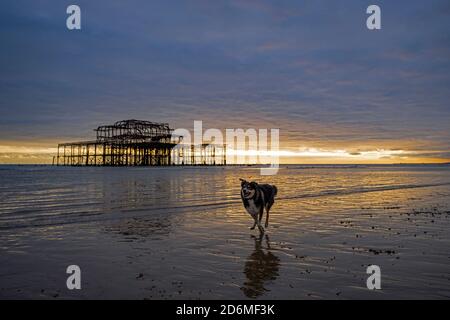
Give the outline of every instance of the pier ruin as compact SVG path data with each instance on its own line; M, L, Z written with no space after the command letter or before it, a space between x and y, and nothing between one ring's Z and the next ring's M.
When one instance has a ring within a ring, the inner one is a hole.
M226 165L226 146L206 143L200 145L188 144L183 144L183 136L174 136L173 129L166 123L158 123L133 119L120 121L110 125L103 125L94 130L96 134L96 140L65 143L58 144L57 153L53 160L53 165L64 166L153 166L196 165Z

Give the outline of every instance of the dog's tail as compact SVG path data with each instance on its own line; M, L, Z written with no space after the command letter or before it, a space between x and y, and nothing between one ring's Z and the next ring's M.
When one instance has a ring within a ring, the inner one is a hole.
M278 191L276 186L274 184L273 187L274 192L273 196L275 197L277 195L277 191Z

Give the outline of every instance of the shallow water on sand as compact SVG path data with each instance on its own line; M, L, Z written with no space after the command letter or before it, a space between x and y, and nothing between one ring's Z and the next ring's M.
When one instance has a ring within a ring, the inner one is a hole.
M27 166L0 166L0 298L84 298L189 299L248 298L252 299L377 298L450 298L450 168L446 166L297 166L282 167L277 176L261 177L256 167L134 168L98 168ZM243 208L239 196L239 177L277 185L279 193L270 218L271 224L266 235L262 237L250 230L251 220ZM382 290L372 292L366 288L366 267L372 264L380 265L382 273ZM82 290L66 290L66 267L71 264L79 265L82 271Z

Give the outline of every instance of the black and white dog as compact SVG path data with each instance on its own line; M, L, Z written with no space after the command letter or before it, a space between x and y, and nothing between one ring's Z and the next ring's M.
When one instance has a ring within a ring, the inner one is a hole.
M263 218L264 208L266 212L266 219L265 226L267 229L269 222L269 212L271 208L274 203L277 192L277 187L273 185L265 184L259 184L255 182L249 182L243 179L240 179L241 183L241 197L245 208L254 220L254 224L251 228L252 231L257 225L260 232L264 234L264 229L261 224L262 216Z

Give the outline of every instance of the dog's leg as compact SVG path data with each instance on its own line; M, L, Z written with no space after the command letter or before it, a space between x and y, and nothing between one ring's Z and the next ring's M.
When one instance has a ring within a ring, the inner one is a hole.
M266 216L265 227L267 228L269 225L269 213L270 209L268 206L266 209Z
M254 219L254 223L252 227L251 226L250 230L254 230L257 224L257 217L253 217Z
M261 234L264 234L265 231L262 225L259 223L258 226L259 230Z
M262 206L258 217L258 227L261 234L263 234L265 231L262 225L261 226L261 222L264 210L264 206L263 208Z

